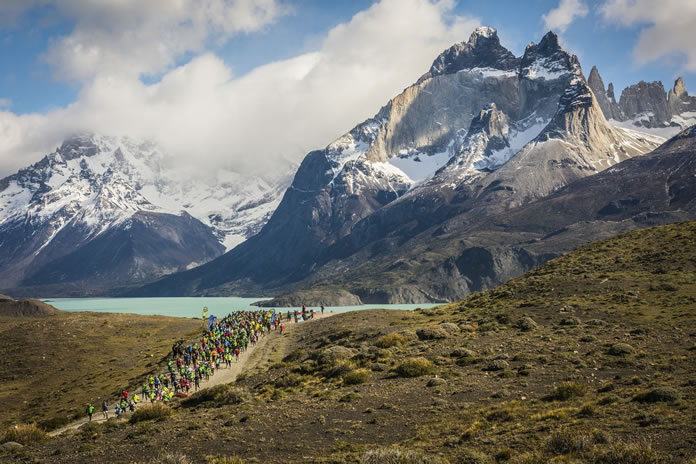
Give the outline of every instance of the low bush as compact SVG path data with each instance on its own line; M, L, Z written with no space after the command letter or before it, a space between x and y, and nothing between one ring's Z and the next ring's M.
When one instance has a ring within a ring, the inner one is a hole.
M408 341L405 336L395 332L388 334L381 337L377 340L376 345L381 348L389 348L400 345L406 344Z
M173 412L169 407L161 403L156 403L148 405L140 407L134 411L130 418L129 423L134 424L142 421L155 420L163 420L171 416Z
M403 361L396 369L396 373L401 377L416 377L426 375L432 373L434 367L431 361L421 357L417 357L413 358L409 358Z
M456 462L459 464L493 464L494 462L493 458L482 452L477 450L465 450L457 456Z
M420 452L405 448L395 447L384 447L366 451L361 457L360 464L445 464L448 462L442 458L428 454L424 454Z
M295 350L286 356L284 357L282 361L285 362L290 363L300 361L306 358L307 357L307 353L304 349L300 348Z
M49 437L47 433L35 424L20 424L18 425L10 426L6 432L2 442L8 442L10 441L19 443L26 446L43 441Z
M631 345L624 343L617 343L612 345L611 345L608 351L609 354L615 356L627 356L631 355L635 353L635 349Z
M436 325L419 328L416 332L418 338L422 340L427 340L442 339L446 338L450 335L444 328L439 325Z
M680 395L678 391L673 388L667 387L661 387L645 392L639 394L634 397L634 401L642 402L646 403L669 402L667 403L676 401L680 399Z
M274 385L277 388L288 388L295 387L299 386L302 382L302 377L295 373L288 373L282 376L281 376L275 380Z
M191 407L203 404L208 407L217 407L230 404L240 404L246 401L249 397L248 392L244 389L227 384L223 384L198 391L181 403L185 407Z
M370 377L370 371L367 369L361 368L352 371L345 375L343 379L344 384L349 385L361 384L367 381Z
M649 444L630 444L618 443L594 453L594 463L599 464L650 464L666 462L658 453L653 450Z
M587 391L587 386L583 383L568 381L570 382L564 382L555 387L554 391L544 398L548 401L555 401L553 400L564 401L575 398L584 396Z
M585 453L592 450L594 445L594 441L591 436L579 432L564 429L552 434L546 444L546 448L549 453L553 455L562 455L572 453Z

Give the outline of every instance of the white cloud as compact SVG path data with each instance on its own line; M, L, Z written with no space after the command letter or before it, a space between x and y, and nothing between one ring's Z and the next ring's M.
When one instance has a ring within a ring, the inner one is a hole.
M223 42L235 34L253 32L271 23L287 11L287 7L275 0L30 0L4 0L0 5L0 16L17 17L21 12L37 5L50 5L60 15L76 24L70 34L56 39L43 57L53 68L58 78L85 81L101 74L152 75L166 70L174 64L176 59L188 52L200 53L210 39Z
M588 9L582 0L561 0L558 7L551 10L546 14L541 16L545 24L545 28L551 30L556 30L564 33L569 25L577 18L583 17L588 14Z
M308 150L322 147L363 120L375 114L381 106L424 73L438 54L453 43L466 40L479 21L452 15L453 1L383 0L330 31L317 51L259 67L242 77L235 77L228 65L212 53L205 53L163 75L159 82L148 85L126 73L102 73L84 86L76 102L65 108L48 113L19 116L9 112L0 112L0 174L7 174L53 149L63 137L79 129L107 134L155 138L180 160L209 170L224 164L245 172L265 170L287 159L298 162Z
M638 41L633 49L634 58L640 65L668 56L685 56L685 68L690 71L696 71L696 49L693 45L696 41L696 2L679 0L661 0L658 4L650 0L608 0L601 6L601 13L605 21L626 26L639 26L641 30Z

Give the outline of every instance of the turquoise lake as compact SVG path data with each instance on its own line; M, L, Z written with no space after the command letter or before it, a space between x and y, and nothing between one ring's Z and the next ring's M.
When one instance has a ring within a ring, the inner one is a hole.
M42 300L59 309L67 311L86 311L120 313L130 313L146 315L159 315L179 317L201 317L203 308L207 306L209 315L221 317L234 311L260 309L250 305L265 298L211 297L175 297L173 298L55 298ZM340 312L371 309L392 309L413 310L419 308L432 308L439 304L407 304L399 305L379 304L373 305L326 307L325 311ZM279 308L279 311L287 312L289 308ZM313 308L319 311L319 307L308 307L309 309Z

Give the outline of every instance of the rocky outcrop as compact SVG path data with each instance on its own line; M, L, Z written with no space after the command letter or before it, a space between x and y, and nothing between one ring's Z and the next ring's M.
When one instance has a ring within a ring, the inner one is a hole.
M649 83L641 80L639 83L631 86L623 90L620 98L619 105L623 114L630 118L638 116L645 116L641 123L645 128L658 127L670 121L672 116L667 100L666 93L661 82L656 81Z

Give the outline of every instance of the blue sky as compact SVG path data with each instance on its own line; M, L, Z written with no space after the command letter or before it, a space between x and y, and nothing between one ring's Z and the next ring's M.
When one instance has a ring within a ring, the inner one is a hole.
M169 0L3 0L0 4L0 135L0 177L38 158L73 130L92 130L169 140L178 149L210 154L211 159L237 160L242 166L251 151L264 159L297 161L308 150L322 146L378 110L380 106L420 76L439 52L456 41L464 41L478 24L496 27L503 44L519 57L529 42L537 42L549 28L559 33L563 47L578 55L586 75L597 64L605 83L614 82L618 99L621 89L640 80L661 80L668 90L677 76L683 76L688 88L696 92L696 51L691 46L696 38L696 2L661 0L659 16L652 0L458 0L181 0L175 9Z
M81 83L57 79L42 56L57 37L68 35L75 26L74 19L62 15L51 5L28 10L17 23L3 28L0 32L1 52L4 64L0 70L0 98L11 99L11 110L16 113L43 112L56 107L66 106L77 98ZM230 66L236 74L243 74L260 65L315 50L327 32L336 25L348 21L355 14L371 5L373 0L358 0L331 2L323 0L286 1L292 8L290 12L259 31L232 37L223 45L211 44L210 48ZM612 80L617 90L640 80L661 80L667 88L680 75L684 77L688 88L694 82L694 74L685 69L683 59L678 56L666 57L651 63L639 64L633 58L633 50L642 29L640 25L625 27L603 23L599 18L600 1L587 1L588 15L575 20L562 35L563 45L580 57L586 76L594 63L598 66L606 85ZM523 2L512 0L489 2L459 0L452 13L480 18L481 23L497 28L504 44L517 55L523 54L524 46L531 41L537 42L546 29L541 15L558 6L558 0L530 0ZM190 53L177 58L178 63L192 58ZM148 83L156 80L157 75L142 77Z

